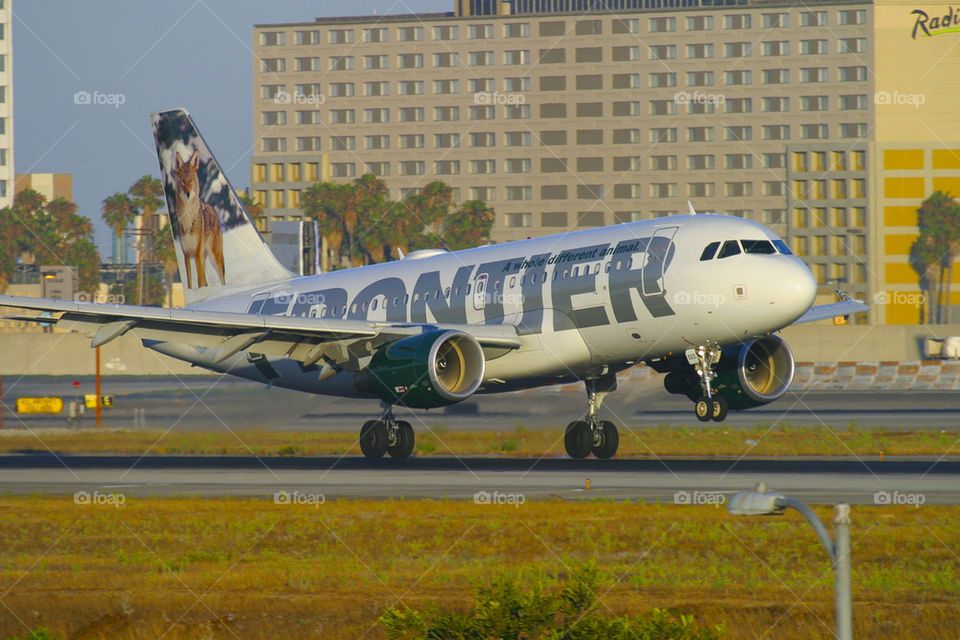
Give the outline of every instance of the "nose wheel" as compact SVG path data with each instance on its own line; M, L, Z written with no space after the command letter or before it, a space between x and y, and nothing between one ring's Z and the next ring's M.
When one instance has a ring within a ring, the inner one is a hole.
M703 395L695 401L694 409L697 419L702 422L714 421L721 422L726 418L728 411L728 405L725 399L714 392L712 388L712 381L717 375L713 368L719 361L723 352L718 345L702 345L695 348L688 349L685 354L689 363L693 366L701 385Z
M387 453L393 458L402 459L411 455L415 446L415 435L412 427L409 422L395 419L391 405L382 402L384 410L380 420L367 421L361 428L359 442L362 453L368 458L374 459L383 457Z
M588 457L591 453L598 459L612 458L617 452L619 444L619 434L616 425L610 421L600 420L598 413L605 396L616 389L616 376L611 372L594 379L585 380L588 399L588 410L585 419L572 422L567 426L564 436L565 449L570 457L580 459Z

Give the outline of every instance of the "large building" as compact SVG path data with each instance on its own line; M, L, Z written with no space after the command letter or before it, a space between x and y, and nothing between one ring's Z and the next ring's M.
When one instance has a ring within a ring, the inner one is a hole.
M270 221L298 218L300 192L316 180L348 180L370 171L384 178L397 198L435 179L452 184L459 199L486 199L498 212L493 238L500 241L686 212L688 199L699 210L742 216L770 225L808 262L827 294L834 285L874 303L869 322L903 324L920 320L919 278L909 259L919 203L936 188L960 194L960 138L952 115L960 101L960 33L953 32L960 15L949 3L835 2L788 3L765 0L729 3L609 0L615 11L583 11L580 0L458 0L452 13L332 18L293 24L257 25L254 32L254 136L257 145L251 168L251 190Z
M13 143L14 132L13 127L13 57L12 34L12 13L11 0L0 0L0 208L11 206L13 202L15 177Z

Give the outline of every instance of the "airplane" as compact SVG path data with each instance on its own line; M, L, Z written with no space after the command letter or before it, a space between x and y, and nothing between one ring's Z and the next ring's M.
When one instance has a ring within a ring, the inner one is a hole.
M367 458L405 458L415 451L415 434L409 422L395 419L393 407L438 408L481 395L583 381L587 397L587 413L565 427L564 447L571 458L613 458L620 438L615 424L599 417L603 398L617 388L617 374L643 362L663 375L666 390L690 398L698 421L722 421L730 410L743 410L773 402L786 392L794 375L794 359L788 344L775 333L790 325L866 311L866 304L849 299L813 307L818 285L809 269L769 228L739 217L696 213L692 205L685 214L449 252L442 249L416 250L398 260L304 277L288 272L271 253L186 110L176 109L150 115L186 304L182 310L0 295L0 306L54 312L59 327L89 334L94 348L129 333L139 337L145 347L209 370L313 394L379 399L380 416L361 425L359 447ZM13 315L16 320L38 321L38 315Z

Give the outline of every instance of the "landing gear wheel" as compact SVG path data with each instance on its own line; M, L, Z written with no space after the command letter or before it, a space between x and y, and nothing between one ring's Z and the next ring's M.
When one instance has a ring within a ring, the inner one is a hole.
M413 451L415 444L415 435L412 427L409 422L403 421L397 421L397 435L395 444L387 447L387 452L392 458L401 459L408 457Z
M695 413L698 420L702 422L707 422L711 420L713 405L713 400L705 397L700 397L695 404Z
M595 457L599 459L607 459L611 458L616 454L619 443L619 436L617 428L611 421L603 421L600 423L601 431L601 443L593 447L592 451Z
M361 450L367 458L381 458L387 450L388 444L388 434L386 424L382 421L369 421L365 423L361 429L359 440Z
M713 397L711 408L711 419L717 422L721 422L726 418L728 411L728 405L725 399L720 396Z
M569 456L576 459L581 459L585 458L590 454L593 447L593 434L589 424L585 421L576 421L569 424L566 430L564 440L565 447Z

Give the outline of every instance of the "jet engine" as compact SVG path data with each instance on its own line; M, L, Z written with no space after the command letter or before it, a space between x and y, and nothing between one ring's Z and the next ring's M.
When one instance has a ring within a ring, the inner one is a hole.
M795 368L793 355L787 343L778 336L770 335L743 344L724 348L721 358L714 368L717 375L711 384L716 394L724 398L731 409L746 409L767 404L781 397L787 390L793 379ZM694 402L703 395L699 379L691 366L685 366L668 374L664 380L664 387L671 393L686 395Z
M396 341L384 346L374 354L367 369L357 374L354 382L359 389L370 391L386 402L416 408L434 408L448 405L464 400L474 393L482 382L485 371L485 358L480 344L471 335L455 330L436 330Z

